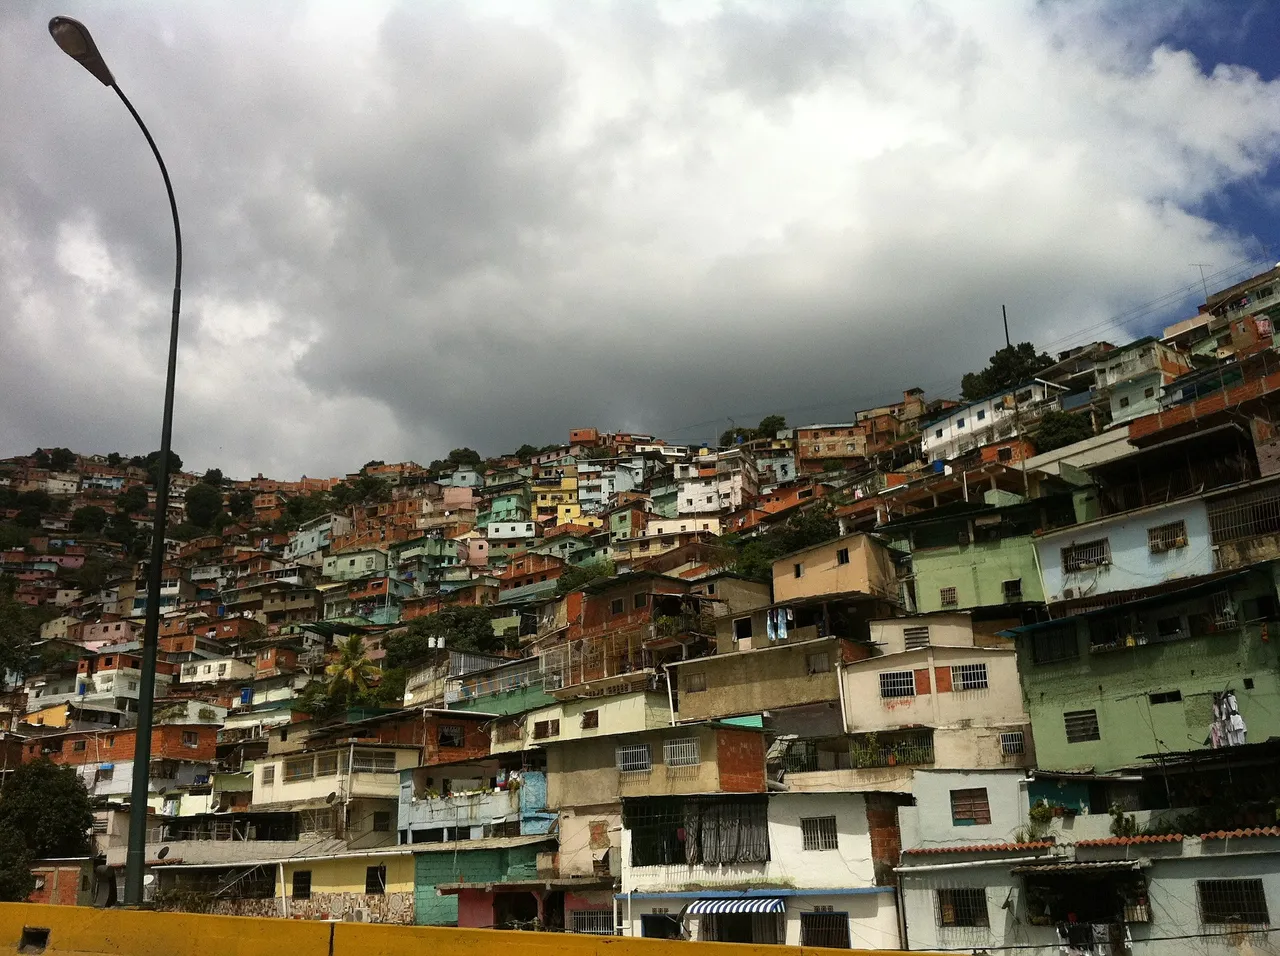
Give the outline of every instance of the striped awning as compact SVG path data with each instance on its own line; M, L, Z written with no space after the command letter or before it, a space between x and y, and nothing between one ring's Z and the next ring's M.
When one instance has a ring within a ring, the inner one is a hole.
M785 904L782 898L756 898L724 899L698 899L691 904L687 911L689 915L731 913L781 913L785 911Z

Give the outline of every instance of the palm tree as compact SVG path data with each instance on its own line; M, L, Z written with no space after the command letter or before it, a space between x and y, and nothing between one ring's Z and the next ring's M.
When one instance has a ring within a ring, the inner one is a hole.
M358 634L352 634L338 645L339 657L326 667L327 692L330 697L344 697L349 699L353 696L367 692L373 678L378 672L376 666L366 657L362 637Z

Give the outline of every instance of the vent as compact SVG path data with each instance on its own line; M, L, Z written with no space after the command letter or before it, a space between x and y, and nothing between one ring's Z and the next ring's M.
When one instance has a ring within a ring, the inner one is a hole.
M1023 731L1013 731L1009 732L1002 732L999 736L1000 740L1001 754L1006 757L1021 756L1025 754L1025 740Z
M903 633L906 650L913 650L927 647L930 643L929 626L918 626L904 627Z

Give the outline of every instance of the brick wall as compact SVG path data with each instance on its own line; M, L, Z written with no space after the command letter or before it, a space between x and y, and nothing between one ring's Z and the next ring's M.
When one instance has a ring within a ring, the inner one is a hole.
M76 766L103 762L120 762L133 760L136 746L136 730L110 730L109 731L77 732L32 740L24 746L23 761L29 762L40 758L42 749L50 746L58 748L45 755L55 764ZM151 740L151 755L153 759L163 758L196 761L211 761L215 758L217 727L206 725L164 725L153 729ZM83 743L84 747L77 749L77 743Z
M900 862L901 848L901 837L898 820L899 799L896 795L875 793L867 793L866 798L868 826L876 884L882 886L893 886L897 883L892 869Z
M716 731L717 741L717 762L720 778L720 789L724 792L762 792L766 790L765 773L765 761L763 735L757 732L720 729Z
M31 873L36 877L37 887L28 898L28 902L72 906L77 905L80 899L82 877L87 876L82 867L73 865L36 864L32 866ZM88 892L87 885L84 892Z

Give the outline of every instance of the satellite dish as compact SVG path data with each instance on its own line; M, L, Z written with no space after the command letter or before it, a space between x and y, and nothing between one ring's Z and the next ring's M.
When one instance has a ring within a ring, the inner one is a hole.
M326 804L331 805L337 800L338 796L337 792L332 792L326 796Z
M154 884L156 879L155 874L146 874L143 879L144 885L150 886Z
M162 860L166 858L169 853L170 848L167 846L162 846L157 852L157 859Z

